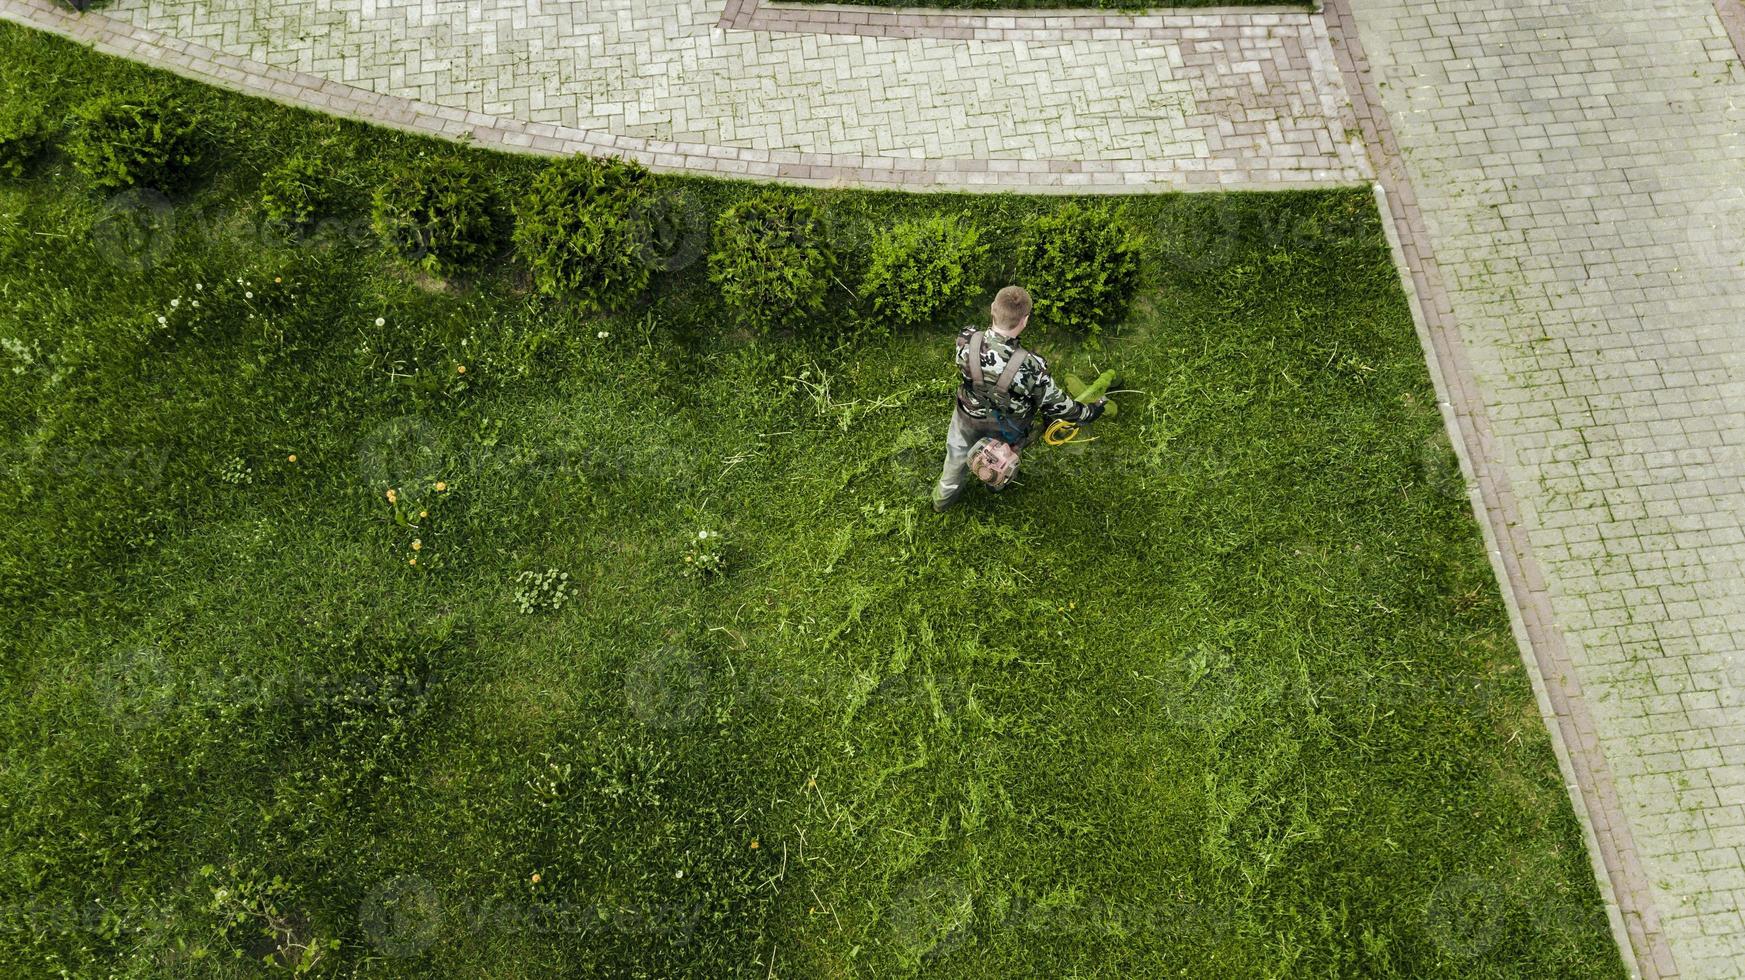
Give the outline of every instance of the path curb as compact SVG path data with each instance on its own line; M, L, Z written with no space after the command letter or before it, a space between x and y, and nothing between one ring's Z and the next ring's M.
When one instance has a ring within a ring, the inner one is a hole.
M1741 61L1745 63L1745 0L1715 0L1717 14Z
M1170 41L1190 32L1233 26L1252 30L1309 24L1318 11L1308 6L1235 6L1203 7L1157 13L1112 11L1105 9L1051 9L1030 14L1020 11L951 11L934 8L897 8L835 4L783 3L770 0L727 0L718 25L725 29L857 36L1018 42L1104 39L1113 37Z

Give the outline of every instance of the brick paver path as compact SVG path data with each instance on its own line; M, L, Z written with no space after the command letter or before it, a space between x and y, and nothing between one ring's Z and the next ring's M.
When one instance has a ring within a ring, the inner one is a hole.
M1368 182L1372 172L1355 134L1375 158L1457 442L1469 457L1485 527L1572 790L1632 959L1646 976L1745 977L1745 311L1745 74L1730 36L1745 47L1745 7L1732 0L1328 0L1327 15L1280 11L1004 16L798 8L754 0L421 0L122 0L80 19L49 0L0 0L0 14L222 85L390 125L538 152L618 154L670 169L824 184L1045 191L1320 186Z
M1745 415L1745 73L1713 0L1331 0L1329 12L1350 11L1399 146L1489 427L1488 456L1517 504L1515 543L1524 538L1555 624L1539 624L1566 654L1555 687L1582 692L1594 731L1570 737L1601 749L1647 894L1629 925L1645 975L1731 978L1745 974ZM1612 875L1615 886L1630 888L1628 868Z
M819 183L977 189L1129 190L1303 187L1361 183L1369 176L1361 147L1355 145L1321 19L1300 11L1091 16L1045 29L1024 18L983 17L976 36L911 15L836 15L822 24L747 0L119 0L82 19L66 15L56 0L3 0L5 14L226 85L307 103L347 114L513 147L632 156L654 167ZM784 17L796 20L777 33L735 25L766 26Z

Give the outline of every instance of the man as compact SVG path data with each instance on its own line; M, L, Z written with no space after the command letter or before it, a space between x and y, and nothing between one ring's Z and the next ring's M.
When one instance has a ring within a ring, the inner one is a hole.
M1044 359L1018 346L1017 339L1028 323L1033 301L1027 291L1015 285L999 291L991 307L991 326L985 331L967 327L956 339L956 361L962 382L956 396L957 404L948 430L947 449L942 475L932 497L935 511L945 511L959 499L969 478L972 452L983 438L990 439L988 456L1009 459L1011 468L1016 466L1016 455L1003 447L1021 448L1034 440L1036 418L1083 423L1096 419L1104 411L1104 399L1087 405L1076 401L1054 383Z

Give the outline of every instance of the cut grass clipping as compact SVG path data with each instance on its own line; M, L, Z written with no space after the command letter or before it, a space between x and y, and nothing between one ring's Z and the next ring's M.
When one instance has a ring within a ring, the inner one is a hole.
M499 259L473 280L435 281L384 255L367 224L371 194L419 152L472 156L500 201L518 201L544 161L444 147L165 79L200 112L204 176L175 197L94 192L52 146L0 189L0 601L9 622L0 635L0 976L251 976L267 961L320 974L529 977L1622 976L1580 838L1490 573L1368 194L1163 195L1128 202L1147 239L1141 299L1095 355L1061 344L1044 349L1060 375L1121 371L1120 416L1094 424L1097 442L1028 452L1018 487L936 518L926 500L944 449L955 323L885 337L838 283L828 302L858 340L757 339L725 322L703 261L715 216L760 187L657 177L683 207L661 270L635 307L589 318L533 292L525 268ZM964 216L992 247L984 297L1008 277L1017 230L1061 203L1053 199L815 192L847 284L862 281L874 230L943 211ZM79 96L136 88L150 72L14 26L0 27L0 89L40 101L55 119ZM261 218L259 175L317 147L337 164L306 231Z

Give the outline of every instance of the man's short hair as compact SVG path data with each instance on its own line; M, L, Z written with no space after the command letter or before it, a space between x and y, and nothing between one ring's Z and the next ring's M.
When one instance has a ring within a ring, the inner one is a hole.
M1032 300L1030 294L1022 287L1014 285L1000 289L991 306L991 317L993 326L998 330L1007 331L1015 330L1032 309Z

